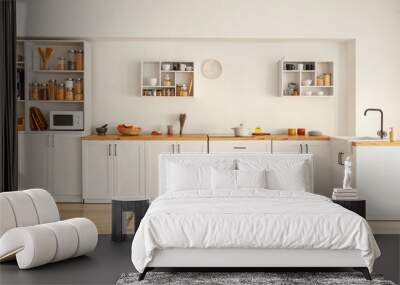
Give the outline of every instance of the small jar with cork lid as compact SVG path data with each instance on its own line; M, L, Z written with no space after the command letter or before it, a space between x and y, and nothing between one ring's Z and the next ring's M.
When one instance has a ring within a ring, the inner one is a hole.
M64 100L65 98L65 93L64 91L65 87L64 83L59 83L57 87L57 91L56 98L54 99L59 100Z

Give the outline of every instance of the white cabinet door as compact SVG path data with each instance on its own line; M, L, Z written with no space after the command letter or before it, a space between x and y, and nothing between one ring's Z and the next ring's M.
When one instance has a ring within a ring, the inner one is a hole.
M124 199L145 198L144 175L144 143L139 141L121 141L113 144L112 147L112 154L114 157L114 170L113 174L114 178L113 193L112 197L114 198Z
M270 141L262 140L256 140L252 141L248 140L230 140L228 141L209 141L209 152L212 153L231 152L229 153L242 152L255 152L270 153Z
M330 145L329 141L301 141L289 140L287 141L272 141L272 147L273 153L302 153L304 154L309 153L313 154L313 161L314 191L315 193L320 194L330 197L332 192L331 175L331 156Z
M331 182L333 188L343 188L344 168L344 164L343 166L345 160L348 156L352 157L351 150L351 142L341 139L333 139L330 141L331 153L330 163L331 165Z
M48 150L50 143L50 136L41 134L25 133L25 147L24 152L25 154L24 159L25 163L24 168L23 187L24 189L35 188L42 188L48 190L49 181L48 180L48 162L49 164Z
M113 171L112 142L104 141L83 141L82 145L83 149L82 148L83 188L83 199L87 200L87 202L103 202L110 201L112 196L113 175L112 174Z
M57 202L80 202L82 199L82 152L80 135L74 134L58 134L50 136L49 161L49 187Z
M331 164L330 160L331 158L330 145L329 141L307 141L302 145L305 145L306 150L309 153L313 154L314 181L314 193L320 194L325 196L330 197L332 193L331 170Z
M178 153L206 153L207 151L207 142L205 141L178 141L177 143L176 141L175 151Z
M145 141L145 165L146 187L146 196L151 199L156 198L159 194L158 190L159 162L159 155L162 153L171 153L175 147L175 142L171 141Z
M288 140L286 141L272 141L272 152L275 153L298 153L298 154L306 152L305 147L303 144L303 141L300 141Z

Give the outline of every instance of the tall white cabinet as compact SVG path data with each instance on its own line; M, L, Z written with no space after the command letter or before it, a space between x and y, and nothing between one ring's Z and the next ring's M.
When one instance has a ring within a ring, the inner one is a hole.
M20 173L20 189L33 188L43 188L49 191L57 201L72 202L81 202L82 177L80 138L81 134L51 134L25 133L23 137L24 144L22 152L23 154L23 164Z
M112 198L119 199L141 199L145 198L144 173L144 143L141 141L83 141L82 145L83 187L83 198L85 202L110 202Z

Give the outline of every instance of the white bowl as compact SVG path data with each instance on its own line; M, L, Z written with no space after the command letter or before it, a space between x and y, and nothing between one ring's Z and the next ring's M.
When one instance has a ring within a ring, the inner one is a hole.
M304 80L303 82L303 86L310 86L312 84L312 80Z
M157 84L157 80L158 82L157 78L147 78L146 81L146 85L151 86L156 86Z
M324 91L318 91L317 94L319 96L323 96L324 95Z
M162 64L162 70L167 71L169 71L171 68L171 64Z
M304 93L308 96L311 96L313 92L311 91L307 91Z

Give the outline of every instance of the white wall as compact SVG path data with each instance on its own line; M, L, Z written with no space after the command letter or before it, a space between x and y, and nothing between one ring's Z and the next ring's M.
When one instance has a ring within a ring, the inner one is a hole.
M243 114L249 124L258 119L264 107L275 112L265 120L265 126L275 128L288 127L301 120L301 124L308 128L321 128L318 121L323 120L324 131L345 134L355 127L357 134L374 135L378 127L377 117L371 114L366 118L361 114L366 107L382 107L385 112L385 127L394 126L400 130L400 117L397 112L400 101L398 93L398 84L400 65L400 0L340 0L330 1L308 0L204 0L200 1L192 0L83 0L79 1L51 0L19 0L27 6L27 18L19 21L26 24L24 28L19 28L20 36L43 37L78 37L95 39L94 48L94 122L100 122L102 114L106 109L105 103L100 102L104 97L105 77L112 83L123 83L125 87L114 87L119 91L109 94L108 106L104 118L110 120L110 113L123 120L145 119L149 112L153 121L145 121L146 126L167 120L167 113L163 110L160 115L150 107L165 103L164 97L152 101L133 98L134 83L125 83L132 78L136 78L134 65L127 67L125 61L129 58L134 64L135 56L129 52L136 49L136 43L145 48L138 53L148 54L147 48L153 51L153 55L169 54L177 57L186 52L178 40L163 42L156 50L154 42L126 41L126 39L151 38L212 38L216 40L198 50L196 41L184 42L188 46L196 46L194 57L199 60L209 56L208 50L221 58L226 58L226 72L221 80L199 86L204 90L196 101L167 103L171 115L184 110L193 118L193 129L204 127L213 128L213 120L209 119L208 113L200 117L198 110L211 107L211 118L222 121L215 129L220 129L237 122L236 118ZM317 42L308 52L321 53L316 47L320 44L330 46L326 52L338 56L343 65L353 61L356 67L355 86L351 73L341 81L343 92L333 102L307 101L295 102L268 96L276 86L269 85L271 78L262 79L263 75L269 75L265 70L272 60L265 54L266 66L258 66L260 72L250 73L249 86L244 82L238 89L253 89L254 101L245 101L232 86L232 82L227 83L228 75L238 79L239 73L231 75L229 67L233 62L233 56L251 58L252 63L248 63L247 70L253 65L260 65L261 45L268 45L267 49L275 55L289 53L305 53L301 46L311 43L301 41L291 43L288 47L287 42L271 43L257 42L263 39L355 39L352 46L345 49L336 42ZM226 110L223 117L215 115L225 108L232 91L233 103L244 102L243 106L249 113L240 113L237 106L230 112ZM130 70L130 76L120 73L116 63L108 67L121 77L97 68L106 66L108 60L105 56L119 60L121 70ZM254 38L254 43L237 41L220 43L222 39ZM355 89L355 94L348 94L350 101L345 98L346 90ZM224 104L212 104L215 96ZM113 55L112 47L121 52L118 56ZM307 111L311 109L318 115L317 119ZM227 54L222 50L231 47L233 51ZM303 114L292 112L297 109L305 110ZM258 51L250 56L246 49ZM168 45L173 51L160 49ZM146 115L140 116L141 110L146 110ZM354 111L354 116L343 109ZM355 49L355 59L350 51ZM251 79L258 76L259 80Z

